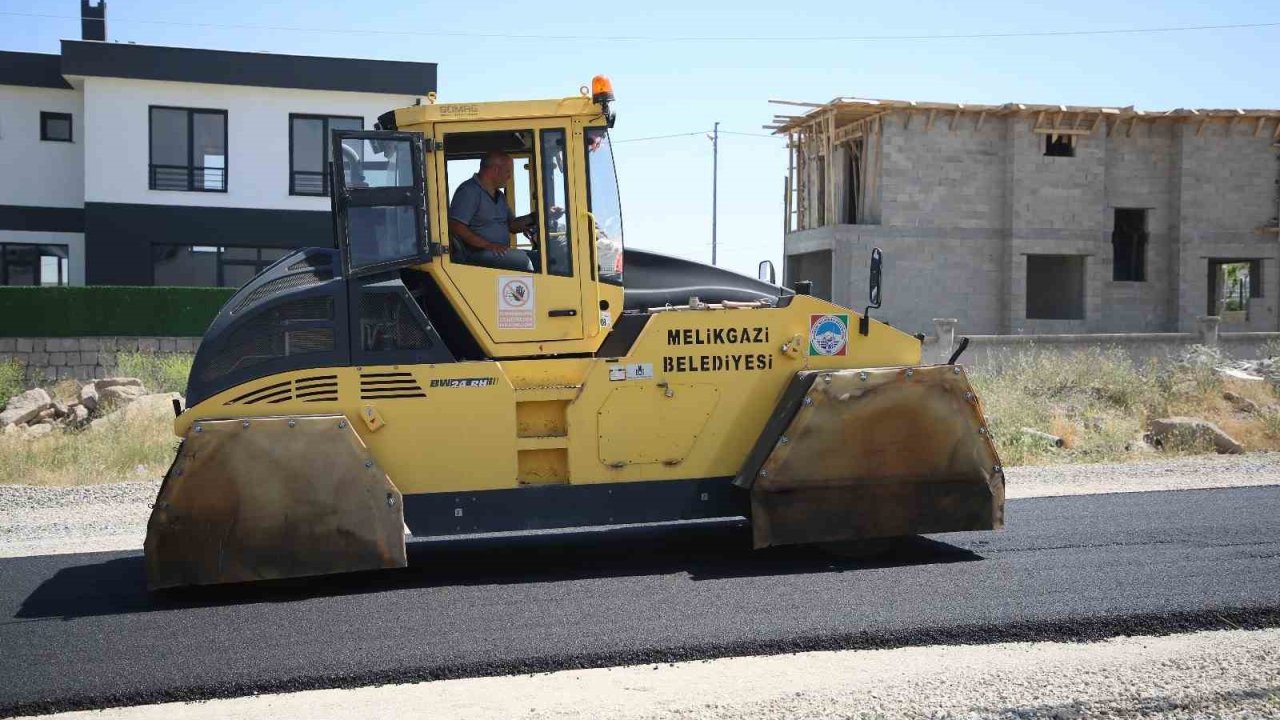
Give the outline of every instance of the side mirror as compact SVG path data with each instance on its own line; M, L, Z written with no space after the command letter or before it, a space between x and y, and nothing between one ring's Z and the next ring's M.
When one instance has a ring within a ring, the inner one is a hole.
M881 283L882 261L882 251L878 248L873 248L870 266L869 295L869 304L868 309L877 309L881 307Z
M868 305L864 311L859 323L859 333L864 336L869 334L870 309L878 309L881 305L881 287L882 251L878 247L872 249L870 268Z
M759 280L771 284L776 285L776 273L775 268L772 262L768 260L764 260L759 263L757 276Z

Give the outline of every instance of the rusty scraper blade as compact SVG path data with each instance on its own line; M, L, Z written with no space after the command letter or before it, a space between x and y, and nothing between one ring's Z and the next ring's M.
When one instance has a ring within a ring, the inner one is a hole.
M343 416L302 416L197 421L188 433L162 485L148 524L145 552L149 588L231 583L407 566L401 494L375 462L367 447Z
M751 487L754 540L756 547L969 530L988 530L1003 527L1004 475L978 400L960 366L941 366L802 372L792 381L790 408L785 395L779 411L795 413L774 424L776 435L760 439L770 447L751 477L740 476L736 484Z

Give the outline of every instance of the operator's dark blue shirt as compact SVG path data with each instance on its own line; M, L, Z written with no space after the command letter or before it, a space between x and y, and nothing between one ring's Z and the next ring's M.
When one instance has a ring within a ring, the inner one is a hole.
M503 192L499 190L491 196L480 183L477 175L462 183L457 189L449 207L449 218L466 224L470 230L489 242L505 246L509 245L509 226L512 216Z

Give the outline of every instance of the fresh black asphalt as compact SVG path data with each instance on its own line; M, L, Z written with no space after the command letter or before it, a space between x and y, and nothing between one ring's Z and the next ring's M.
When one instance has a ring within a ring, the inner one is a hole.
M412 543L410 569L160 596L147 595L140 553L99 553L0 560L0 715L278 691L807 650L1034 639L1092 639L1123 634L1156 634L1193 629L1280 626L1280 487L1028 499L1009 502L1005 531L931 536L887 545L877 556L801 547L752 552L742 523Z

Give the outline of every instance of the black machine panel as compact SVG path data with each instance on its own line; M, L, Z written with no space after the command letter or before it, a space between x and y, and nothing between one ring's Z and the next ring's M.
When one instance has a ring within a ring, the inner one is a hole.
M194 360L187 388L187 404L192 406L221 391L256 378L289 370L350 365L347 314L347 301L339 254L333 249L307 248L286 256L269 267L234 294L222 308L207 330Z
M749 302L762 300L778 305L784 297L794 295L793 291L721 268L648 251L626 248L624 252L624 265L626 269L624 295L624 310L640 310L668 305L677 306L687 304L690 298L696 296L703 302L712 303L727 301Z

